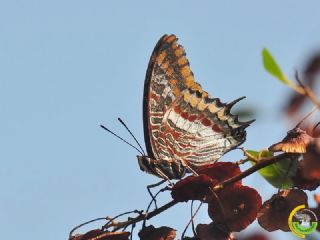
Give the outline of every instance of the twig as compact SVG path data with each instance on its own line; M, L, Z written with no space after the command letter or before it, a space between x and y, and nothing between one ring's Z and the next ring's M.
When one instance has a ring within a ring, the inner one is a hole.
M71 239L74 232L76 230L90 223L92 223L96 221L104 220L108 220L108 221L102 228L102 230L107 229L109 227L109 223L110 225L116 224L113 221L117 218L122 216L125 215L133 213L137 213L141 214L142 211L135 210L133 211L129 211L118 215L114 217L102 217L91 220L83 223L79 225L78 225L71 230L69 234L69 240ZM111 222L112 224L110 224Z
M199 211L203 203L204 202L200 202L199 206L198 207L195 212L191 215L191 218L185 228L181 236L181 239L185 238L184 237L184 233L185 234L190 224L193 223L193 220L196 215Z
M312 137L315 137L316 130L317 128L320 124L320 122L319 122L313 127L312 132Z
M297 71L295 73L295 77L300 86L300 88L304 91L296 91L298 92L303 95L304 95L309 98L312 103L319 109L320 107L320 102L315 94L309 86L305 86L302 82ZM296 88L295 90L297 90Z
M133 213L142 214L143 211L135 210L131 211L129 211L118 215L114 217L109 219L109 221L101 228L104 230L108 229L111 226L115 225L117 223L114 223L114 220L122 216Z
M103 226L103 229L108 229L106 228L114 227L112 231L114 232L122 228L125 228L131 225L133 226L137 223L146 219L149 219L157 215L173 206L178 203L178 202L174 200L160 207L149 213L143 213L140 211L136 210L120 214L113 218L109 217L98 218L88 221L77 226L72 229L69 234L69 240L72 239L72 234L73 236L74 231L83 226L90 223L101 220L110 220L107 224ZM134 218L130 218L129 220L122 222L113 222L114 219L121 216L125 215L130 213L139 213L139 215L138 216Z
M298 124L297 124L295 128L297 128L309 117L315 112L320 109L319 108L318 106L317 106L313 108L311 112L309 112L306 116L301 119L303 120L300 120Z
M97 218L83 223L75 227L70 231L69 236L69 240L71 239L74 231L83 226L96 221L104 220L108 220L110 218L108 217L99 217L101 218Z
M294 154L291 153L283 153L276 156L271 157L262 159L256 164L250 168L246 170L240 174L224 181L214 187L215 190L223 188L228 185L232 184L244 178L261 169L265 167L285 159L286 159Z
M193 212L193 208L194 200L192 200L191 205L191 209L190 207L191 212L192 226L192 230L195 237L196 235L196 233L193 218L192 220Z
M146 219L149 219L172 207L173 206L178 203L177 201L173 200L172 201L158 208L151 212L143 214L141 214L135 218L131 218L130 220L123 222L118 222L114 227L113 231L117 231L117 230L129 225L134 224L138 222L142 221Z
M151 206L152 202L155 202L156 200L156 198L160 193L170 189L168 186L165 187L159 190L156 194L156 195L153 196L153 198L149 204L145 212L146 212L146 214L148 213ZM148 219L144 219L143 225L141 226L145 227L146 225L146 220ZM156 207L155 209L157 209Z

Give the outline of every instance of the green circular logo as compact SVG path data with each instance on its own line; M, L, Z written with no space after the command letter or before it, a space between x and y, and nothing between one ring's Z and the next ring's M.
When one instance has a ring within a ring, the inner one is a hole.
M305 205L299 205L291 211L290 216L289 214L288 222L290 230L296 235L301 238L305 238L305 235L310 234L317 228L318 224L318 220L315 213L310 210L305 208Z

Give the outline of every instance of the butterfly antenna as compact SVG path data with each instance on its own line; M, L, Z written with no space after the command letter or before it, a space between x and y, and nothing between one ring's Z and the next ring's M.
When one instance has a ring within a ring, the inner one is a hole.
M122 137L119 136L109 129L102 125L100 125L100 127L107 131L116 137L132 147L138 151L141 155L145 155L144 152L142 152L136 147L122 138Z
M118 120L126 129L133 138L140 148L141 152L142 150L143 155L146 155L143 149L140 144L136 138L127 126L120 117L119 119L118 117Z

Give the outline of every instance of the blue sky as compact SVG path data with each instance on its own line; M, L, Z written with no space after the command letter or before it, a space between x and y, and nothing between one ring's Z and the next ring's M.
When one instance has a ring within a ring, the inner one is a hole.
M185 48L195 77L205 90L227 102L244 95L248 97L240 105L258 109L257 120L249 129L245 147L258 149L267 147L283 137L289 126L281 111L283 104L290 90L269 76L262 68L260 53L263 47L268 47L280 63L286 73L292 78L294 69L301 69L303 61L315 50L320 48L320 3L316 1L237 1L161 1L73 1L0 1L0 133L1 157L0 180L0 217L1 235L3 239L66 239L69 230L79 223L101 216L114 215L128 210L145 208L149 200L145 186L159 180L140 171L136 159L136 152L101 129L99 125L104 124L129 140L126 130L117 122L116 117L122 117L143 144L142 105L143 84L147 64L154 45L164 33L175 33ZM151 223L158 225L170 225L182 231L188 219L189 213L186 203L154 219ZM245 184L255 186L266 200L275 190L256 174L245 180ZM223 160L237 160L242 157L240 151L223 156ZM208 222L205 209L196 219L200 222ZM293 238L290 234L275 233L288 239ZM169 201L171 197L165 195L162 200Z

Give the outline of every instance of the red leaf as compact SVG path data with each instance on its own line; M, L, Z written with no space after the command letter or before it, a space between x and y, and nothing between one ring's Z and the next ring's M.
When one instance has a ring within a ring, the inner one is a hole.
M301 190L297 189L290 190L285 190L273 195L270 199L263 203L263 205L258 215L258 221L259 225L268 231L271 232L279 229L286 232L290 231L288 224L288 219L290 214L293 209L299 205L303 204L307 206L307 197L306 193Z
M246 228L250 224L254 221L261 206L262 202L261 197L255 189L245 186L239 185L235 185L221 190L218 194L219 202L217 199L213 199L208 205L208 212L211 219L216 223L220 222L225 224L229 227L230 231L240 231Z
M159 228L155 228L153 225L146 227L141 230L138 235L139 235L140 240L174 240L174 239L176 236L176 230L169 227L163 226Z
M287 136L281 141L269 147L269 151L276 152L280 151L290 153L305 153L308 145L313 141L313 137L312 137L306 133L307 132L299 128L295 128L289 131L288 130Z
M189 176L184 179L183 179L178 182L173 186L171 194L173 199L179 202L182 202L190 200L204 200L204 199L209 192L210 191L210 187L213 187L216 183L216 182L206 175L200 174L202 175L196 176Z
M217 180L219 182L229 179L241 173L241 171L238 165L234 163L230 162L218 162L213 164L212 164L205 166L204 166L197 170L198 175L199 174L204 174L209 176L213 179ZM241 181L236 182L240 184L241 184Z
M221 224L209 223L211 224L198 224L196 228L197 235L198 235L201 240L235 240L235 239L232 234L229 230L225 225Z

